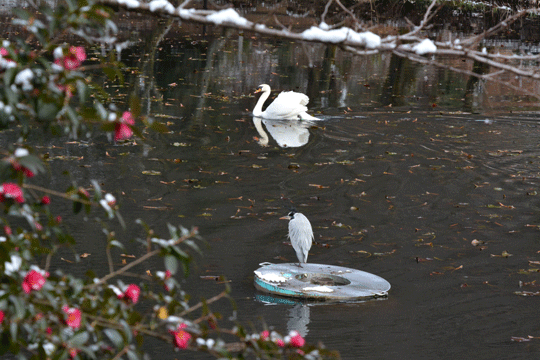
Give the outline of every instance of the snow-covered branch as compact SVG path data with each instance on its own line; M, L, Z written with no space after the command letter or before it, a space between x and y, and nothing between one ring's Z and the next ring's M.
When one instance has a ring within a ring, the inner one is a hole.
M370 31L355 31L364 28L353 12L349 10L338 0L328 0L318 25L299 31L293 31L283 26L279 29L270 28L263 24L254 22L241 15L233 8L221 10L207 10L186 7L193 5L187 0L176 8L166 0L154 0L147 3L136 0L101 0L101 3L111 6L123 8L130 11L145 12L160 16L172 17L183 21L232 28L268 36L296 41L330 44L338 46L344 51L366 56L384 52L391 52L400 57L406 57L413 61L437 65L434 60L439 56L467 58L476 62L487 64L493 68L536 80L540 80L540 76L538 72L523 69L510 64L517 61L539 59L540 57L529 55L502 55L498 53L489 54L485 49L478 50L479 43L484 39L506 28L514 22L532 13L538 13L539 9L533 8L519 11L479 35L447 42L435 42L425 34L430 22L438 9L434 10L438 0L432 0L418 26L411 26L410 32L397 36L387 36L383 38ZM328 10L333 2L351 19L355 29L345 27L335 28L339 25L328 25L325 21ZM481 75L471 72L471 75L494 81L495 76Z

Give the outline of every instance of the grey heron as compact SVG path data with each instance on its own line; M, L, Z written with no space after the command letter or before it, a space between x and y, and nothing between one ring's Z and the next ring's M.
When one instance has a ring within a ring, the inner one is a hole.
M288 224L289 231L288 236L295 251L299 262L298 266L302 268L301 264L307 262L308 254L313 242L314 237L311 225L308 219L304 215L293 210L292 209L288 215L280 218L281 219L289 220L289 226Z

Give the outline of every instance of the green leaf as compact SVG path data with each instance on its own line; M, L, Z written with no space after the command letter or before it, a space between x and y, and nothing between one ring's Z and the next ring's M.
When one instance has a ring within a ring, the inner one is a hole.
M73 210L74 214L78 214L82 209L83 208L83 204L81 202L75 201L73 204Z
M91 182L94 188L94 200L96 201L101 200L101 188L99 184L96 180L91 180Z
M122 249L120 250L125 250L125 248L123 244L117 240L113 240L109 242L110 247L116 247Z
M37 106L37 116L39 120L43 121L47 121L49 122L54 120L59 111L59 107L54 103L45 101L44 99L38 99Z
M178 260L175 256L171 255L168 255L164 257L164 262L166 270L169 270L172 274L176 274L176 273L178 269Z
M13 295L9 296L9 298L10 302L14 305L15 309L16 320L17 319L23 319L25 316L26 311L24 310L26 309L24 303L21 298L20 298L16 296Z
M141 113L141 108L140 99L137 95L133 94L130 96L129 103L129 108L134 118L138 118Z
M109 79L109 80L113 81L116 79L117 73L116 69L115 69L111 67L105 67L104 66L103 71L107 76Z
M78 95L79 97L79 101L83 104L85 103L88 97L89 91L89 89L87 85L84 81L78 79L76 83Z
M177 246L171 246L171 248L176 255L178 255L175 257L182 259L187 259L191 257Z
M73 336L69 341L69 343L75 348L79 348L87 342L89 338L89 336L88 332L84 331L83 331Z
M32 155L28 155L28 156L21 157L17 159L18 163L22 166L29 169L30 170L34 173L36 174L45 172L45 168L43 164L40 159L36 156Z
M133 351L132 350L128 350L126 354L127 354L128 359L133 360L138 360L140 359L138 355Z
M108 328L103 330L103 331L109 339L118 350L122 349L124 345L124 340L120 333L116 330Z

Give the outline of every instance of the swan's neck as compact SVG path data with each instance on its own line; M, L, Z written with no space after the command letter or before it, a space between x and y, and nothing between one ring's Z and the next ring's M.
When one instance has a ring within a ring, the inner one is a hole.
M262 126L262 121L260 117L254 117L253 120L255 127L257 131L261 137L258 141L261 146L267 146L269 141L268 135L265 131Z
M270 91L266 90L268 91L264 91L262 95L260 97L254 109L253 110L253 115L256 116L260 116L262 113L262 107L264 103L269 96L270 95Z

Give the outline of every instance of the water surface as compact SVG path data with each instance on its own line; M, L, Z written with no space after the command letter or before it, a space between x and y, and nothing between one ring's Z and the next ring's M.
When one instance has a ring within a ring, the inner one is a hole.
M517 296L514 291L536 291L537 266L528 262L540 260L538 239L539 125L536 104L463 76L413 64L389 56L353 57L319 45L304 46L235 36L212 39L166 38L155 50L143 40L123 53L123 60L130 69L125 88L118 89L119 98L134 91L142 99L144 111L168 125L170 134L147 133L146 140L114 145L102 134L87 142L67 143L66 139L51 140L42 150L49 153L51 173L49 187L65 186L66 179L56 175L66 168L81 182L94 178L117 196L128 225L123 240L141 234L133 220L140 217L167 236L166 223L198 226L209 247L198 257L183 287L196 299L213 296L222 290L222 285L198 277L206 275L224 275L230 282L238 309L238 321L261 328L263 322L283 333L297 328L312 342L322 341L328 348L340 350L343 359L457 359L530 358L539 352L539 341L513 342L512 337L540 336L537 314L540 298ZM253 271L263 262L291 262L297 259L287 239L287 223L277 219L292 205L309 218L316 237L308 261L350 267L380 275L393 284L388 299L354 304L272 304L253 287ZM310 113L325 120L301 128L303 139L298 144L273 138L269 122L256 125L250 113L256 102L253 92L260 83L269 83L276 91L295 90L310 95ZM77 218L65 220L82 241L76 250L93 254L71 269L77 272L106 268L103 233ZM179 354L148 346L152 356L173 359ZM233 308L225 301L213 307L227 318ZM128 252L140 256L146 251L139 244L127 242ZM160 260L146 265L140 271L162 269ZM261 146L261 129L268 134L268 146Z

